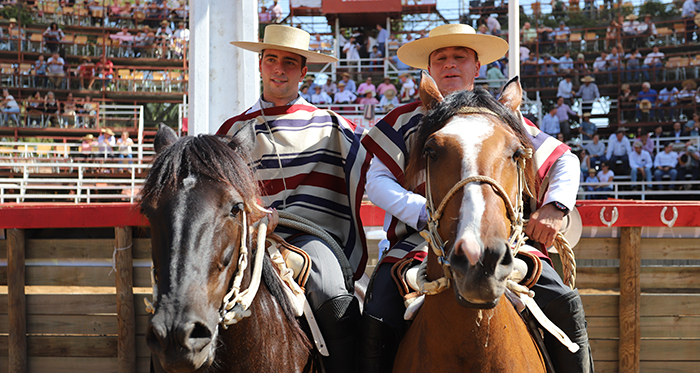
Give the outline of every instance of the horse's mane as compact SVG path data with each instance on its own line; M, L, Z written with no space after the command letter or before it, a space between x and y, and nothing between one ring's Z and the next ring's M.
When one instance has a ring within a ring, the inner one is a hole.
M248 164L249 158L238 145L235 139L228 144L220 137L208 135L200 135L193 137L184 137L165 149L156 157L144 183L141 193L142 201L157 202L165 190L176 188L188 176L202 177L221 182L234 186L245 202L247 208L251 212L252 204L259 194L258 185Z
M418 180L419 172L425 167L424 156L422 149L430 136L444 127L448 120L455 115L461 108L468 107L485 108L496 114L499 118L499 123L505 123L512 131L519 140L523 147L532 149L532 144L527 135L520 119L514 112L495 99L489 92L479 86L472 90L457 91L449 95L428 112L421 120L411 146L411 151L405 173L409 186L415 187ZM534 169L530 160L526 172L526 181L533 191L535 176Z
M236 189L243 199L248 211L253 211L253 206L259 195L259 188L253 173L249 165L250 158L237 140L208 135L201 135L181 138L157 155L144 183L141 193L141 203L157 203L167 189L174 189L189 176L202 177L227 184ZM262 273L263 281L273 297L277 300L290 324L303 342L311 348L310 343L296 321L295 315L283 290L281 282L274 274L270 261L265 259Z

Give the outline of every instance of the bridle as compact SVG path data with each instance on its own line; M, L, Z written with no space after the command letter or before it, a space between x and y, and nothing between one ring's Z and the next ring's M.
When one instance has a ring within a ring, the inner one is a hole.
M524 190L531 194L525 180L525 169L527 160L532 158L532 149L521 147L517 153L515 158L517 169L518 188L514 205L504 189L494 178L482 175L469 176L456 183L448 192L436 208L431 189L429 159L426 158L426 193L428 218L427 229L420 232L421 236L427 241L443 270L444 277L431 281L427 281L427 260L424 260L419 269L419 283L421 287L421 292L425 294L437 294L449 288L452 276L450 263L445 250L446 243L438 232L439 222L446 205L457 192L470 183L485 183L490 185L496 193L504 202L507 214L511 224L511 232L508 241L514 256L518 251L527 238L523 232L525 224L523 214L524 204L522 195ZM484 108L462 107L455 114L470 115L498 115L492 111Z

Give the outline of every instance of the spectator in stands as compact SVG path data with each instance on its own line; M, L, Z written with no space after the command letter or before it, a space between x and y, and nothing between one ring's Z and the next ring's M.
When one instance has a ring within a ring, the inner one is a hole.
M586 111L591 112L592 108L593 101L600 98L600 94L597 85L594 83L596 79L589 75L588 75L581 79L584 84L580 86L579 90L576 94L576 97L580 97L582 100L582 111Z
M638 120L642 120L642 113L648 114L649 117L648 120L651 120L655 118L655 108L658 95L657 90L651 89L650 82L644 82L642 85L642 91L638 92L637 99L638 103L637 118Z
M588 153L591 158L591 165L594 166L601 162L608 160L605 155L606 148L604 144L600 141L600 137L597 133L592 136L593 141L584 146Z
M614 135L609 136L606 154L606 158L618 174L628 174L629 166L629 155L632 151L630 142L626 135L627 128L623 127L619 127Z
M539 36L539 40L542 45L538 46L542 49L539 50L542 52L548 49L550 45L549 44L552 40L551 36L552 38L553 29L543 24L542 24L537 28L537 32Z
M377 65L377 66L382 64L383 54L379 49L377 45L372 46L372 51L369 55L369 58L374 59L376 60L372 61L371 62L372 65ZM371 67L370 67L369 71L373 71L375 69Z
M160 22L160 27L156 31L155 37L157 46L162 57L166 57L166 49L169 44L170 39L173 33L169 26L169 22L165 20Z
M558 69L560 74L570 74L574 67L574 62L572 58L571 57L571 53L568 49L567 51L565 51L564 55L558 59L559 65Z
M314 76L309 74L308 76L307 74L304 80L304 84L308 86L311 93L309 94L313 94L317 85L315 82L315 78Z
M700 112L694 112L692 115L692 119L687 121L684 126L684 131L686 136L696 136L700 135Z
M634 14L630 14L625 17L625 21L622 25L623 44L626 46L635 45L636 43L637 30L639 26L639 22L637 20L638 16Z
M590 75L591 72L588 65L585 60L585 57L583 53L579 53L576 60L573 65L573 73L574 77L573 81L576 87L578 87L580 80L580 76L585 76Z
M505 77L496 63L490 63L488 67L486 79L488 80L488 85L491 92L494 96L498 95L505 81Z
M358 88L358 94L364 96L368 90L376 93L376 87L372 82L372 78L373 77L369 76L365 79L367 80L361 84Z
M654 81L658 81L663 71L663 65L664 53L659 51L659 47L656 45L652 47L652 52L647 55L643 62L642 71L643 77L645 81L649 81L650 77L649 76L648 70L654 69Z
M635 115L635 110L637 103L637 96L632 93L629 84L626 83L621 86L621 93L618 97L618 106L620 113L620 122L624 124L625 123L634 121Z
M300 87L299 94L302 98L308 102L311 102L311 94L309 91L309 86L305 84L304 84Z
M77 74L80 80L80 87L82 91L86 88L84 83L87 79L88 84L87 89L91 89L95 79L95 65L91 62L89 57L83 56L81 59L81 63L77 69Z
M351 104L356 101L357 97L354 93L346 89L346 83L341 80L337 85L338 91L334 97L334 103L343 104Z
M676 143L680 143L681 141L680 137L684 136L680 122L675 122L673 125L672 131L670 137L673 137L674 139L673 141Z
M560 125L560 132L564 135L564 139L567 140L570 138L570 117L573 116L579 118L578 114L571 109L569 105L566 104L563 97L558 97L556 105L557 110L556 115L559 121Z
M36 127L40 127L39 121L37 123L37 117L40 122L43 122L44 102L40 92L37 91L25 101L26 117L26 122L27 126Z
M386 91L390 89L394 91L394 97L395 97L397 90L395 85L391 82L391 78L389 76L385 76L382 83L380 83L377 87L377 93L379 98L381 99L384 95Z
M352 67L358 67L360 62L359 48L360 46L357 42L355 37L351 36L347 43L343 47L343 51L346 55L347 63L350 67L352 72Z
M60 112L60 103L56 99L54 93L50 90L44 98L44 110L47 116L45 123L47 128L51 125L56 125L60 122L58 116Z
M613 191L613 185L612 185L615 175L615 173L611 170L610 166L610 162L606 161L601 163L601 170L597 174L597 178L599 179L600 185L595 188L596 191ZM606 199L609 195L598 195L598 199Z
M114 132L108 128L104 128L101 130L101 134L98 138L98 143L99 151L102 157L106 159L114 157L114 148L116 145L116 140L114 136ZM104 171L108 173L108 170Z
M685 80L682 84L682 89L677 96L681 112L688 117L690 117L694 111L695 102L697 82L696 84L694 80Z
M492 16L485 16L484 18L483 16L484 22L487 26L490 34L498 36L501 32L501 25L497 18Z
M589 169L591 169L590 157L587 151L586 151L584 147L580 152L578 156L580 161L581 176L580 178L582 182L588 173Z
M669 142L664 145L664 150L657 154L654 160L654 165L655 169L654 174L654 179L661 182L664 175L669 175L671 183L672 182L676 181L678 172L676 168L678 161L678 154L673 150L674 144L673 142ZM669 189L674 189L674 184L670 183ZM660 186L660 191L667 188L664 186Z
M380 52L382 52L382 56L386 51L386 44L390 38L389 31L386 29L380 24L376 24L376 28L378 32L376 40L377 40L377 46Z
M345 85L345 90L351 93L356 94L357 90L355 81L350 79L350 74L346 72L342 74L342 81Z
M46 84L47 69L47 65L43 55L39 54L38 59L34 63L34 72L35 76L34 80L36 87L44 87Z
M64 102L62 106L63 110L62 114L61 123L63 123L65 123L65 127L68 127L72 124L76 128L78 127L76 115L77 115L77 104L74 99L73 94L69 92L67 98ZM61 127L64 127L64 125L62 124Z
M392 63L396 68L399 71L406 71L412 69L412 68L404 63L395 55L387 57L385 59Z
M666 82L663 89L658 93L658 101L657 105L658 109L657 112L660 120L667 121L672 121L676 120L676 115L677 97L679 90L670 83Z
M333 102L332 98L326 93L321 90L321 86L317 85L314 88L314 92L311 96L311 100L310 102L315 105L325 104L329 104Z
M593 64L593 74L600 80L602 84L607 84L606 80L605 82L606 74L603 73L606 72L608 68L608 64L607 57L608 55L606 51L602 51L600 56L596 58Z
M700 179L700 152L698 152L698 147L694 145L692 140L688 140L685 144L684 150L679 154L677 167L679 176L681 180L685 180L689 174L692 180L696 181ZM689 185L684 188L689 191L693 185Z
M536 86L535 80L537 75L538 60L535 52L530 52L528 58L524 61L521 64L523 79L523 85L529 88L535 88Z
M102 55L101 59L96 63L95 68L95 73L98 79L102 82L102 86L107 87L112 81L113 77L113 63L111 60L107 59L106 55Z
M94 157L95 156L94 151L97 150L98 142L94 138L93 134L86 134L81 140L80 153L80 157L85 161Z
M59 56L58 52L54 52L52 56L48 59L47 64L47 75L49 80L52 84L53 88L61 88L65 76L64 67L65 63L64 59Z
M132 139L130 139L128 131L123 131L120 138L118 139L116 143L118 147L119 154L119 158L122 159L122 163L124 163L124 160L128 159L128 163L131 164L133 163L132 158L132 147L134 143Z
M555 67L558 63L558 61L552 57L548 53L544 53L538 62L540 78L540 83L542 87L553 87L553 75L555 75Z
M396 95L396 88L391 88L386 90L385 90L383 94L379 103L379 106L387 113L400 105L400 104Z
M530 22L525 22L522 29L521 30L521 36L523 43L533 43L537 37L537 31L533 28L531 26Z
M24 30L19 28L17 24L17 21L14 17L9 19L8 31L7 33L10 40L10 51L18 51L18 43L21 43L22 47L22 50L25 50L25 34Z
M46 30L42 34L45 46L51 53L57 52L59 48L60 42L64 39L65 35L62 30L59 29L57 23L52 22Z
M590 184L598 184L600 183L600 179L596 176L596 172L597 172L595 168L589 168L587 174L588 172L588 176L584 181L585 183ZM599 187L596 185L587 185L584 187L586 191L590 192L594 191ZM597 199L597 195L587 195L584 197L588 200Z
M643 130L643 128L642 127L642 132L638 138L637 137L636 141L640 141L643 145L643 149L647 151L651 155L653 156L655 151L654 148L654 142L651 138L649 133Z
M639 24L637 28L637 33L639 36L643 36L647 37L652 36L657 36L658 32L655 25L651 20L652 17L651 14L646 14L644 17L644 22Z
M79 106L80 121L79 125L82 127L89 128L94 127L98 112L98 103L92 101L89 95L85 97L83 103Z
M650 153L643 149L643 143L640 141L634 141L634 151L629 154L629 160L631 180L632 182L636 182L639 180L645 180L648 182L652 182L652 170L653 164ZM637 187L636 185L632 187L635 191ZM651 185L646 186L651 190Z
M575 92L573 91L572 76L569 72L559 83L557 92L557 96L563 98L565 103L568 105L572 105L572 99Z
M136 58L141 57L143 53L147 53L151 51L154 45L155 41L155 37L153 33L148 26L144 26L134 38L134 53Z
M566 25L564 21L563 20L559 22L559 27L554 31L555 39L555 40L558 44L563 43L567 43L569 40L571 33L570 27L566 26Z
M557 134L561 132L560 122L557 116L557 112L558 108L556 106L552 106L547 114L543 118L541 130L551 136L556 137Z
M173 33L171 43L171 48L174 52L176 57L182 58L187 49L190 38L190 30L186 28L184 22L180 21L178 24L178 29Z
M579 132L582 136L583 140L591 140L596 132L597 128L595 124L590 121L591 114L588 112L583 112L583 119L578 129Z
M123 57L128 57L133 54L132 47L134 43L134 37L129 31L127 27L122 27L122 29L114 35L110 35L110 38L119 42L120 48L123 52Z
M330 77L328 77L325 82L322 86L322 91L332 97L336 94L337 90L337 87Z
M695 20L694 18L698 12L698 7L696 3L699 0L684 0L681 10L681 16L684 20L685 24L685 42L688 43L692 41L693 33L696 27Z
M17 114L21 113L19 105L13 96L8 93L10 92L6 89L3 89L2 94L3 98L2 103L2 126L10 126L8 119L8 117L15 122L15 126L19 127L20 125L19 119Z
M372 105L372 106L376 105L380 102L375 98L376 92L369 90L364 91L364 96L360 98L359 103L359 104L364 105Z
M622 62L623 55L618 52L618 47L612 47L611 52L606 58L607 67L608 75L608 83L612 84L616 84L618 75L617 72L621 74L623 69Z
M629 82L635 82L639 80L640 74L640 62L642 58L641 52L639 54L639 49L635 47L630 53L626 54L624 58L627 64L626 69L626 80Z
M622 23L612 19L609 24L606 31L605 43L604 48L607 49L612 46L616 44L621 34L621 28Z
M413 79L412 75L408 73L405 73L400 76L401 85L400 98L400 102L403 103L412 102L415 98L417 91L417 87Z
M259 13L259 23L262 24L266 24L271 23L272 17L266 6L261 6Z
M274 0L273 5L269 10L271 15L271 21L274 23L280 23L282 20L282 9L280 5L278 4L278 0Z

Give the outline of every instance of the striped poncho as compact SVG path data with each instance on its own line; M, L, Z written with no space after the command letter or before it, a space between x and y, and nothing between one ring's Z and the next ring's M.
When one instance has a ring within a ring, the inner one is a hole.
M366 149L381 161L385 165L400 184L406 187L404 171L409 157L411 145L419 123L426 111L420 102L415 102L395 109L388 114L369 131L362 141ZM415 229L387 213L384 226L390 243L391 250L383 257L382 262L393 263L405 258L412 258L422 261L427 254L426 247L420 244L425 242ZM557 160L561 156L570 148L541 131L528 120L524 119L525 129L535 149L534 160L538 176L538 180L542 181L539 187L539 196L538 200L542 200L548 184L548 172ZM424 195L424 182L412 192Z
M254 126L255 144L252 156L255 175L261 184L263 202L269 206L295 214L310 220L319 225L336 238L343 248L357 280L364 271L367 259L367 250L359 212L364 190L366 172L371 158L359 142L362 130L334 112L319 109L300 98L291 105L266 108L261 112L259 103L241 115L228 119L217 131L218 135L234 135L246 126ZM278 227L276 232L285 237L298 233L287 228Z

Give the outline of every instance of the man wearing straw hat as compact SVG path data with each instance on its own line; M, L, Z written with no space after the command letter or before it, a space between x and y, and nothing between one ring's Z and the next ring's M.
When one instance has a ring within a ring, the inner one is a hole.
M364 191L364 175L370 159L359 140L363 130L332 111L318 109L298 95L298 86L307 72L306 62L327 63L337 62L336 58L309 50L310 35L302 30L284 25L270 25L265 29L264 42L234 41L232 45L260 54L259 66L262 78L263 93L249 110L224 122L216 134L252 139L251 157L256 176L262 182L263 204L310 220L335 238L350 266L344 273L330 245L316 237L287 227L277 227L275 231L290 243L302 249L311 257L312 266L306 287L306 296L313 311L331 356L323 359L326 372L355 372L356 335L360 314L358 301L352 294L352 279L356 280L364 273L367 257L366 246L359 211Z
M407 328L404 318L404 300L392 278L392 265L400 261L413 259L415 264L426 256L424 241L417 232L427 225L426 198L417 191L408 190L398 182L404 178L404 168L413 134L426 110L419 101L395 109L376 124L363 139L363 144L374 156L367 178L367 192L370 199L387 212L385 227L392 246L383 256L373 276L373 287L368 290L361 327L360 360L362 372L390 372L399 342ZM498 37L476 34L472 27L461 24L448 24L437 27L430 32L428 37L404 45L397 52L400 59L414 68L426 69L444 96L456 91L474 89L474 81L482 64L488 64L501 58L508 50L508 43ZM526 234L534 241L550 246L568 210L574 208L579 178L579 162L567 146L541 132L528 121L523 123L535 147L535 165L543 182L539 189L542 196L537 210L531 214ZM554 363L555 370L562 372L590 372L592 367L582 304L578 293L565 286L552 267L545 263L542 277L533 289L537 295L535 299L547 316L565 332L580 348L578 353L572 353L549 334L545 332L545 343Z

